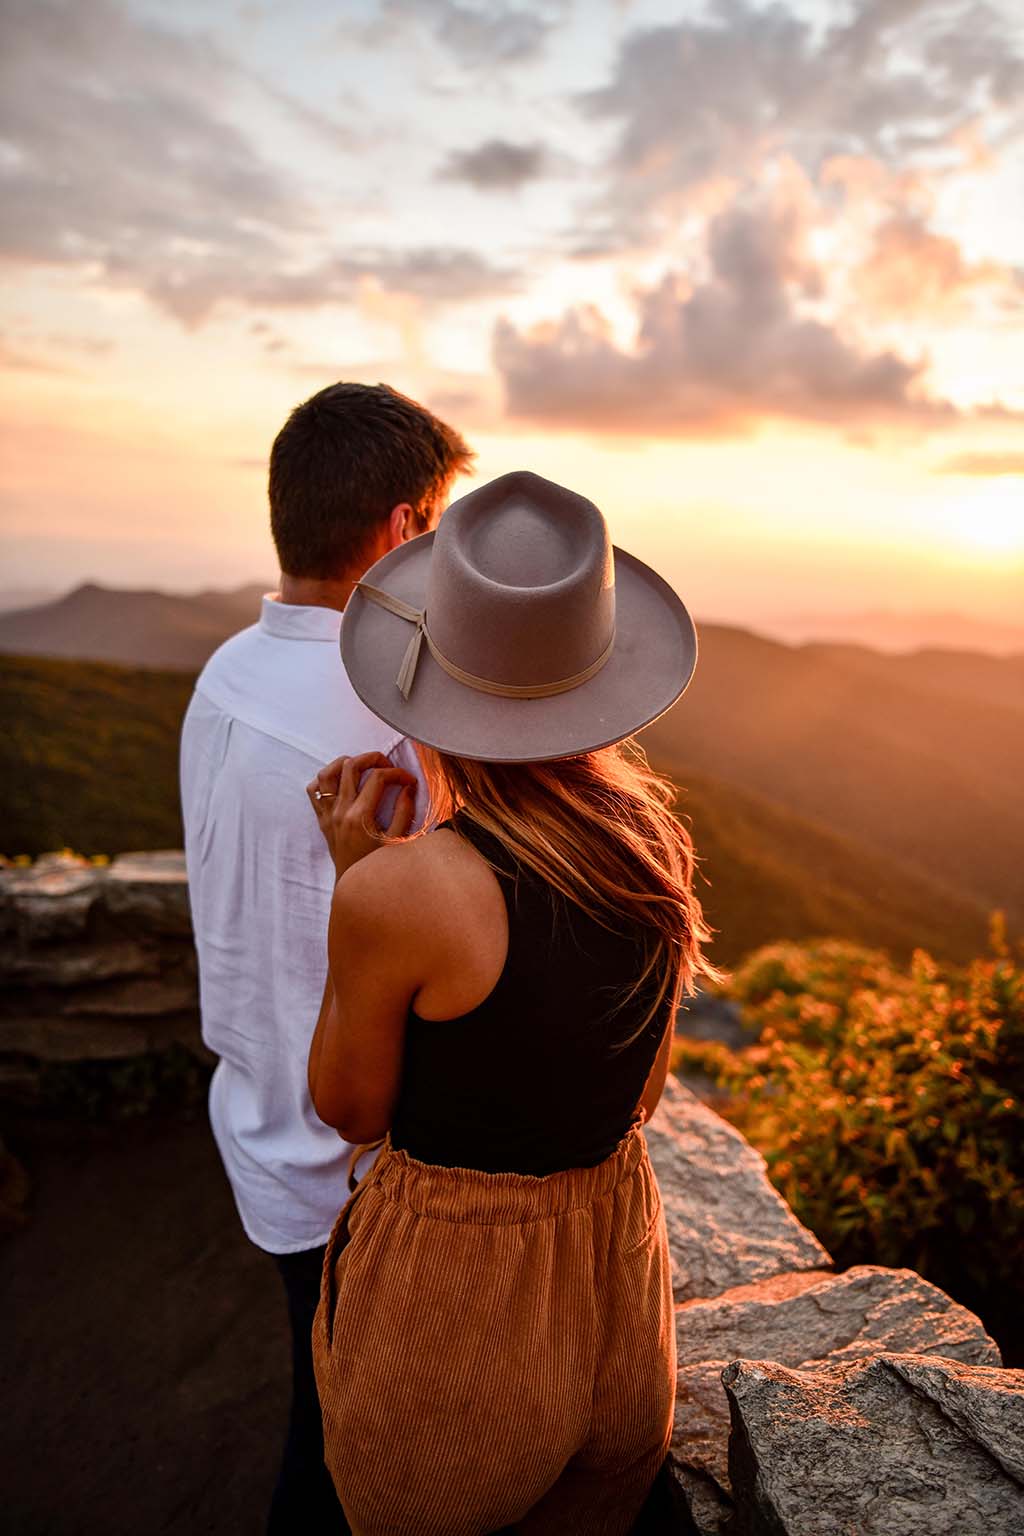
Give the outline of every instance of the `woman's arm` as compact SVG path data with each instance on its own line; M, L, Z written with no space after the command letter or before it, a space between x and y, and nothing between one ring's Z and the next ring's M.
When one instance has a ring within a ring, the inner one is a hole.
M318 1070L324 1031L327 1027L327 1019L334 1006L334 985L330 970L328 968L321 1005L311 1045L308 1063L307 1078L311 1099L313 1094L313 1086Z
M347 871L335 886L328 935L329 974L322 1007L310 1050L308 1086L318 1116L352 1142L366 1142L382 1136L390 1127L400 1079L406 1015L422 979L422 946L412 924L401 921L409 899L406 850L382 848Z
M388 874L396 849L387 850L386 839L400 839L409 831L415 808L415 778L377 752L333 760L306 787L310 802L328 846L337 876L328 929L328 970L321 1006L310 1047L307 1078L311 1098L321 1119L352 1141L373 1140L389 1127L400 1071L405 1012L418 983L403 991L402 965L387 964L389 951L404 949L392 928L402 908L401 893L390 892ZM387 831L382 835L375 820L383 794L393 785L401 786Z

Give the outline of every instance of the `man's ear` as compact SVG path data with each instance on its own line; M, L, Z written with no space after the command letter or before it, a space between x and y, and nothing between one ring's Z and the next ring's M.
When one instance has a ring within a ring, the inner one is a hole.
M402 503L395 506L389 514L388 527L388 549L394 549L413 536L413 509L410 503Z

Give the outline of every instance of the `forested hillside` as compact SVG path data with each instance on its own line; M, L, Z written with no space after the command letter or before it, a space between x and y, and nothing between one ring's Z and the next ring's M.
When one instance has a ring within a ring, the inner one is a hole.
M178 735L193 682L189 674L35 658L5 658L0 669L0 704L7 727L0 739L0 781L4 806L0 851L12 857L68 846L88 854L115 854L127 850L181 846L177 783ZM918 943L949 959L965 959L984 947L987 906L956 888L908 868L902 862L770 799L657 751L654 758L683 788L678 808L689 819L701 861L698 887L717 934L715 956L728 966L756 945L776 939L836 934L906 955Z

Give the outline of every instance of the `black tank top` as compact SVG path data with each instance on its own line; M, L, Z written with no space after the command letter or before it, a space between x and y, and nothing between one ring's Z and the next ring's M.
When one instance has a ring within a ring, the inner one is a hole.
M668 1010L664 1006L631 1045L620 1046L638 1027L654 996L652 981L624 1007L620 999L643 968L642 934L634 925L611 932L515 861L505 846L461 816L448 823L488 860L500 881L508 912L509 942L506 963L491 994L471 1012L447 1021L428 1021L409 1010L399 1093L391 1130L392 1145L427 1163L486 1171L541 1175L570 1168L594 1166L610 1154L629 1128L663 1036Z

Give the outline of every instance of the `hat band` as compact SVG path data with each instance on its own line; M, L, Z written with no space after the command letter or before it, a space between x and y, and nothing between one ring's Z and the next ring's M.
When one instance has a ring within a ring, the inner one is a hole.
M588 667L571 676L551 682L524 685L503 683L477 676L459 667L441 652L431 637L426 625L426 612L415 608L386 591L359 580L355 585L364 596L389 612L416 626L408 644L396 680L397 685L404 699L408 700L417 668L422 643L425 639L430 654L446 673L459 683L490 695L513 698L536 698L551 697L578 687L597 674L606 663L613 649L615 637L614 629L605 650Z

